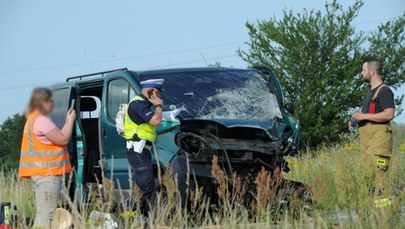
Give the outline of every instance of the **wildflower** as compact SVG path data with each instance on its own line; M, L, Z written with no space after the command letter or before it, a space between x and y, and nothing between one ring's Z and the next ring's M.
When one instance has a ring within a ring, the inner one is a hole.
M400 150L400 152L405 152L405 143L402 143L399 148Z
M330 157L331 153L329 152L323 152L325 153L321 153L319 157L322 159L328 159L326 158Z
M288 164L288 166L290 169L291 170L298 171L303 167L303 163L302 160L300 160L296 158L291 157L287 157L286 160Z
M119 216L120 218L126 220L124 219L129 219L133 218L138 214L140 214L136 211L132 211L128 210L129 211L124 211L119 214Z
M349 143L346 143L344 146L344 150L346 153L350 153L353 152L354 148L354 145Z
M303 171L302 169L301 173L303 177L307 177L308 176L310 171L309 170L306 166L304 169L303 167Z

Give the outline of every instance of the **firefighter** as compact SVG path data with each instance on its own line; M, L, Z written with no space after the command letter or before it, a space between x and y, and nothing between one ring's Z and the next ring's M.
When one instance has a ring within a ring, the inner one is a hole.
M374 180L374 195L381 195L386 183L386 172L389 166L393 147L392 130L389 122L393 119L395 111L394 99L394 95L391 89L383 83L382 74L382 62L376 58L370 58L363 61L361 74L364 81L370 84L370 89L364 98L361 112L356 112L351 116L358 122L361 148L361 156L362 160L372 167ZM349 129L352 130L351 122L349 122Z
M156 133L155 126L160 125L162 118L163 106L163 102L160 98L160 92L164 79L153 79L141 82L142 88L141 94L134 97L129 104L124 119L124 136L127 141L127 150L126 155L134 173L133 177L134 181L139 188L142 194L140 210L145 217L148 217L148 203L155 189L154 176L151 158L151 151L153 143L156 141Z

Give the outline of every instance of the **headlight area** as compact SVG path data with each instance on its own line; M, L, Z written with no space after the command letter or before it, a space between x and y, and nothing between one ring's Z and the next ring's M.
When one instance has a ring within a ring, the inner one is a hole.
M218 135L213 135L214 129L208 128L195 128L192 130L188 128L182 128L175 138L176 145L181 149L171 162L171 166L178 181L178 189L183 200L187 199L187 193L194 190L202 186L205 194L214 204L217 200L217 189L220 181L214 176L216 167L224 171L225 179L232 191L236 177L245 190L249 190L252 194L246 194L246 201L250 203L251 199L256 189L256 181L259 174L262 174L263 170L267 171L270 178L275 177L282 177L280 171L288 172L290 170L284 156L290 153L294 146L293 138L291 136L286 139L276 140L271 140L269 137L260 139L255 137L247 138L231 138L231 136L243 136L243 133L225 134L218 129ZM282 184L280 187L286 187L290 185L292 181L288 181L281 178ZM253 129L247 129L244 133L251 131ZM292 134L288 132L285 134Z
M176 143L180 150L179 155L186 156L188 161L192 163L211 165L214 156L216 156L218 162L222 169L226 171L229 176L236 172L241 175L241 170L249 170L250 173L258 173L263 167L271 172L278 167L280 167L286 172L290 171L283 157L288 154L293 146L293 141L291 137L285 140L281 140L269 142L254 141L247 139L238 139L220 138L206 131L196 132L187 131L185 132L180 132L176 137Z

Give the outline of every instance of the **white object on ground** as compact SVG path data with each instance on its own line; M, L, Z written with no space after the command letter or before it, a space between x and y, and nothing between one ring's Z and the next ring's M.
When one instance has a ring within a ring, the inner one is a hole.
M71 213L66 210L62 208L57 208L55 211L55 215L53 220L51 224L51 229L69 229L72 224L72 217Z
M111 214L109 213L105 213L97 211L92 211L89 217L90 229L113 229L118 228L118 224L113 220Z

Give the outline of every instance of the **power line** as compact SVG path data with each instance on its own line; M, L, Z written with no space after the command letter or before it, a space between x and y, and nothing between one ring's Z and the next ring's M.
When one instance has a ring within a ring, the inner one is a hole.
M20 73L25 72L45 70L62 68L87 65L101 63L115 62L119 61L135 59L150 57L165 55L181 53L200 50L207 49L237 45L245 43L243 42L235 42L233 43L228 43L209 46L200 47L196 48L184 49L174 51L170 51L158 53L146 54L147 55L132 56L120 58L109 59L103 60L93 61L82 63L78 63L62 65L58 65L43 67L32 68L17 70L2 71L0 74ZM352 25L359 25L371 23L386 20L390 20L402 16L400 15L394 16L378 19L372 20L355 23Z
M60 81L54 81L50 82L49 81L45 82L41 82L29 84L20 85L4 87L0 87L0 92L1 92L18 89L29 88L31 87L45 84L48 85L55 83L62 82ZM158 66L141 69L138 70L154 69L163 68L173 67L191 64L204 62L205 61L201 59L189 61L176 63L172 64ZM212 60L225 59L234 57L238 57L239 56L235 54L231 54L229 55L220 56L209 58L204 59L207 60Z
M159 53L155 53L143 55L118 58L105 60L101 60L82 63L69 64L63 65L58 65L43 67L32 68L26 69L16 70L4 71L0 72L0 74L3 74L18 73L36 71L54 69L70 67L87 65L101 63L115 62L119 61L135 59L150 57L165 55L173 54L182 53L200 50L207 49L209 49L221 47L232 46L240 44L243 44L243 42L233 42L235 43L230 43L215 45L196 48L184 49L180 50L163 52ZM0 77L4 77L5 76L0 76Z
M89 65L93 64L102 63L115 62L119 61L135 59L151 57L165 55L181 53L201 50L205 49L209 49L237 45L245 43L243 42L235 42L233 43L228 43L202 47L186 49L156 53L142 55L136 56L131 56L127 57L110 59L94 61L87 62L62 65L58 65L43 67L32 68L16 70L2 71L0 74L0 78L5 76L1 76L1 74L20 73L25 72L45 70L54 69L65 68L69 67ZM399 16L394 16L378 19L367 21L355 23L352 25L359 25L371 23L386 20L390 20L399 17Z
M51 84L56 83L61 81L50 81L52 82L46 81L48 82L42 82L29 84L25 84L16 86L0 87L0 92L11 90L18 89L27 88L40 85L45 84Z
M206 58L205 61L202 59L194 60L183 62L171 64L165 65L163 65L152 67L141 69L139 70L154 69L164 68L173 67L181 66L185 65L197 63L201 63L207 61L222 59L225 59L235 57L239 57L239 56L235 54L231 54L229 55L219 56L210 58Z

